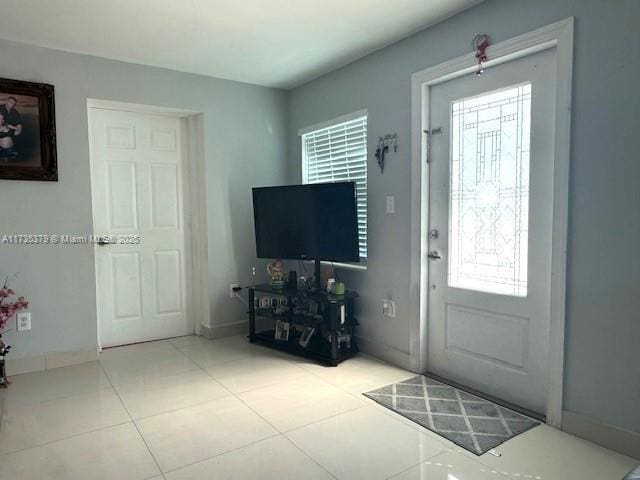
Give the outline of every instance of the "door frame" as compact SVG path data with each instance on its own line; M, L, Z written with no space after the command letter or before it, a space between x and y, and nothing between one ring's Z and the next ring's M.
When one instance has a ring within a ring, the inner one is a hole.
M87 112L89 144L90 171L93 172L92 110L97 109L118 111L178 118L180 122L184 140L182 145L183 161L183 172L182 179L184 196L183 201L186 224L185 233L185 271L187 296L186 313L192 320L194 333L199 336L202 326L208 324L210 309L208 291L208 254L204 146L204 115L200 112L173 108L88 98L87 103ZM95 275L97 333L98 350L102 351L102 321L97 301L99 296L95 247L93 252ZM92 231L95 224L94 211L94 178L91 173L90 181L92 204ZM93 231L94 235L101 233Z
M549 333L549 369L546 420L548 425L561 428L563 393L567 245L571 116L574 18L570 17L563 20L491 46L487 50L488 61L483 64L485 69L546 50L555 48L557 62L556 79L555 144L554 165L550 318ZM429 173L424 131L429 129L430 87L474 72L477 65L474 51L441 64L413 73L411 81L412 133L411 198L412 202L411 219L410 325L410 355L411 369L416 372L424 372L428 370L427 349L429 292L427 287L428 277L428 264L427 260L429 209Z

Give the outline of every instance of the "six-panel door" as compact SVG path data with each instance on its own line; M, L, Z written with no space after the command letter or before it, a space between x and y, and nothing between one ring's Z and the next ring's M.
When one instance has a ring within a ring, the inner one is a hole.
M182 182L183 156L180 119L167 117L93 108L90 114L94 227L95 234L108 236L116 242L96 247L97 296L102 345L106 347L142 341L189 334L194 330L186 316L185 267L185 226Z

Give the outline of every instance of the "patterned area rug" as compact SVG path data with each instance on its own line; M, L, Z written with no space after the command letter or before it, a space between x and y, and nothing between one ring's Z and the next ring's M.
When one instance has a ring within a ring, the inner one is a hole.
M375 401L477 455L481 455L519 434L539 425L538 422L513 411L430 378L421 375L363 394Z

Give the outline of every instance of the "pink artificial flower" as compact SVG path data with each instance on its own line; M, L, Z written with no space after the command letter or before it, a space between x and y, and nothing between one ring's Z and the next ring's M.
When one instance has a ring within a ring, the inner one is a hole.
M19 311L28 308L29 302L22 296L12 302L3 303L5 299L14 295L15 295L15 292L5 284L0 290L0 334L8 321Z

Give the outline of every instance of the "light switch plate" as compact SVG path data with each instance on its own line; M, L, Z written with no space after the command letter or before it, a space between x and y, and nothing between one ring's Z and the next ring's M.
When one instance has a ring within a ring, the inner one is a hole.
M392 300L388 299L383 299L383 315L384 315L391 318L395 318L396 314L396 302Z
M395 212L395 196L393 195L387 195L386 198L386 213L389 214L394 214Z
M31 330L31 316L30 312L17 312L17 331L24 331Z

